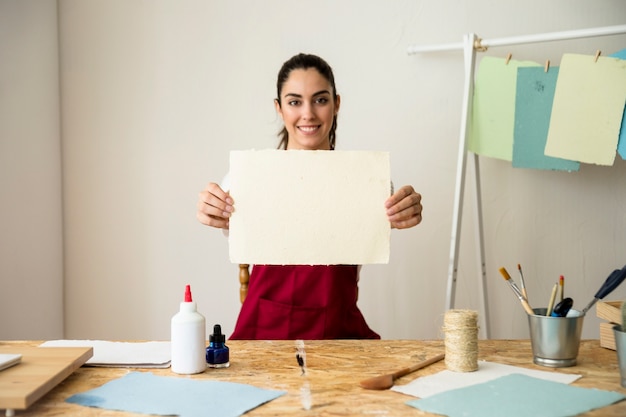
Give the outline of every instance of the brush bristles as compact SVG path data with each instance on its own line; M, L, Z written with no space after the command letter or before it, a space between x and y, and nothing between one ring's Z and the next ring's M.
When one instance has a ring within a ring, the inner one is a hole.
M505 268L503 267L499 269L499 271L505 280L510 280L511 278L509 274Z

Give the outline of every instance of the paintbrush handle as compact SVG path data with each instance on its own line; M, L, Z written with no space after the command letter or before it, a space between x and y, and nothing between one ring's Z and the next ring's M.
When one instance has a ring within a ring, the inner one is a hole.
M410 367L399 370L392 374L394 380L401 377L420 369L428 366L441 360L445 358L445 354L440 354L436 356L416 364Z

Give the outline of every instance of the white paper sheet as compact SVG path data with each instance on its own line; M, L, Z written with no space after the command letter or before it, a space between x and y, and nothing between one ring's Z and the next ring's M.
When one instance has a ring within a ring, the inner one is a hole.
M42 343L40 347L93 347L93 356L85 363L91 366L118 367L151 368L165 368L169 367L171 356L171 346L169 341L129 342L121 342L97 340L53 340Z
M342 151L263 150L259 151L232 151L230 155L230 193L234 201L235 211L230 221L229 245L231 262L236 263L291 265L298 264L318 265L387 263L389 258L390 238L390 226L383 202L390 196L391 186L389 156L388 152Z
M425 398L443 392L482 383L504 376L514 374L521 374L541 379L568 384L573 382L581 377L581 375L542 371L507 365L484 361L479 361L479 370L472 372L456 372L445 370L433 375L421 377L405 385L394 385L391 389L395 391L421 398Z
M0 371L16 365L21 362L22 355L20 354L0 354Z

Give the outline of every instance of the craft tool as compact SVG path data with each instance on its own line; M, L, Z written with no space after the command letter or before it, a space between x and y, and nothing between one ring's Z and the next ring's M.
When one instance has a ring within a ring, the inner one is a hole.
M548 305L546 312L546 316L551 316L556 298L557 291L558 287L558 283L555 283L552 290Z
M374 390L383 390L391 388L393 385L395 380L410 373L428 366L441 360L446 356L443 353L436 356L416 364L410 367L405 368L390 374L382 375L361 381L360 385L362 388Z
M306 361L306 354L304 342L303 340L296 340L295 344L296 346L296 358L299 368L300 366L301 371L301 375L304 376L307 374Z
M528 297L525 284L524 278L521 266L520 264L517 264L518 272L519 270L520 279L520 283L522 295L528 300Z
M585 315L588 310L599 300L603 298L610 293L618 286L623 282L626 277L626 265L621 270L619 269L614 270L605 281L589 303L582 311L582 315Z
M552 317L566 317L567 314L573 305L573 299L568 297L557 303L553 310L551 314Z
M560 296L560 300L563 301L564 297L564 277L562 274L559 279Z
M506 269L507 268L502 267L499 271L503 277L509 284L515 293L516 295L524 297L523 294L518 286L514 282Z
M311 410L312 406L312 398L311 393L310 384L308 380L305 380L300 390L300 396L303 410Z
M506 269L503 267L499 269L499 270L504 279L509 283L509 285L516 296L517 296L528 315L533 315L534 313L527 300L523 295L519 288L517 286L512 280Z

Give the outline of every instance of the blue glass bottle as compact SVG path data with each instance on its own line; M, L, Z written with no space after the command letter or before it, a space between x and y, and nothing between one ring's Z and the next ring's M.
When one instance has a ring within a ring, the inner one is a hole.
M229 367L229 349L225 343L225 335L221 331L221 326L217 323L214 327L213 333L209 337L209 345L206 349L206 361L209 368L222 368Z

